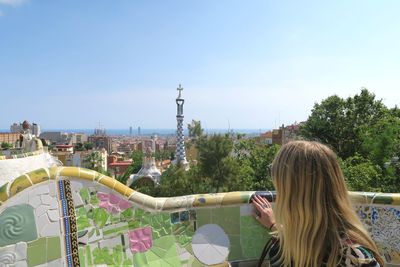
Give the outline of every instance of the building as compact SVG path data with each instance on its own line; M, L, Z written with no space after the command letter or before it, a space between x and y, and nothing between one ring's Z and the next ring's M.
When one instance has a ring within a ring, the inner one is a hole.
M32 134L38 137L39 137L41 133L41 129L39 125L35 123L30 124L25 120L24 122L28 124L29 128L30 129ZM13 123L10 127L11 134L12 133L21 133L23 130L23 123Z
M74 152L73 146L71 145L56 145L55 150L53 153L63 164L67 166L70 165L70 157L71 159Z
M69 143L73 144L74 145L79 143L83 143L81 144L88 142L88 136L86 134L82 133L69 133L68 135Z
M139 172L130 176L126 183L127 186L131 186L133 184L137 186L144 185L151 185L155 186L159 184L160 183L161 175L161 171L157 168L156 164L155 159L156 158L152 157L152 152L150 148L149 147L143 160L142 168L139 171Z
M270 131L263 133L259 135L258 141L263 144L272 145L273 143L273 131Z
M55 132L45 132L41 133L40 138L45 140L49 141L49 143L57 145L63 145L67 144L71 145L69 135L68 137L68 133L57 131L53 131Z
M94 144L94 148L100 150L98 149L104 148L107 152L109 155L112 151L112 139L109 137L104 135L104 136L93 135L88 137L88 142L90 142Z
M110 157L108 158L114 161L108 163L108 169L113 177L115 178L125 173L128 168L132 163L132 161L118 161L116 157Z
M13 144L14 145L18 140L19 142L20 134L21 133L0 133L0 144L4 142L7 143Z

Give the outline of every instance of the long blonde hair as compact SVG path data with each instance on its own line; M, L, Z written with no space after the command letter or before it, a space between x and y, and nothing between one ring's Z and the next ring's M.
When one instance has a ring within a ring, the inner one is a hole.
M291 266L300 267L309 266L313 267L320 266L324 263L328 266L337 266L340 261L343 238L359 244L372 251L377 261L383 266L384 264L376 246L363 226L357 215L351 206L344 178L335 153L326 146L316 142L300 141L294 141L283 146L276 156L272 165L272 175L274 184L277 191L277 197L275 211L276 222L278 226L277 235L280 245L280 259L284 266Z

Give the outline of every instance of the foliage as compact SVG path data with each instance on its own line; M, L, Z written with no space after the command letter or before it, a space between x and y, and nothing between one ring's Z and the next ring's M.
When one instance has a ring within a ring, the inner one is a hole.
M274 186L273 185L272 180L269 169L275 156L279 149L279 145L274 145L272 146L264 144L258 144L252 139L243 139L236 143L234 149L236 157L242 169L246 169L246 168L250 170L251 178L247 183L242 183L246 191L247 190L273 190Z
M94 148L94 143L92 142L87 142L83 145L85 149L86 150L90 150Z
M153 155L157 161L168 160L166 159L171 159L171 151L169 150L164 150L160 151L155 151L153 154Z
M365 191L366 188L370 189L370 191L378 191L382 188L377 187L381 178L381 170L378 165L374 165L370 160L363 158L361 155L357 154L356 155L345 160L341 162L343 173L345 177L349 190L358 191Z
M233 149L233 140L227 135L215 135L217 134L209 136L203 136L198 139L196 143L196 147L198 151L198 162L201 174L207 179L209 179L212 186L212 192L218 192L229 182L238 180L239 166L230 156Z
M81 143L77 143L74 148L75 151L84 151L85 149L84 145Z
M316 140L329 145L333 148L340 157L346 159L362 149L362 136L365 130L369 128L386 115L387 109L383 104L381 100L376 100L375 95L371 93L363 87L360 94L346 99L343 99L335 95L323 100L320 104L316 103L307 121L301 129L301 135L308 139Z
M397 159L400 154L400 111L397 107L389 109L371 93L363 87L360 94L344 99L333 95L314 105L311 115L301 129L301 134L308 139L319 141L328 145L333 148L339 157L343 159L342 166L348 185L351 190L367 191L400 192L400 167Z
M84 158L83 161L85 167L96 171L100 172L103 170L102 167L103 159L99 151L93 151Z
M144 153L141 151L133 151L130 156L131 160L132 158L132 162L131 164L126 170L123 174L118 177L117 176L117 180L124 184L126 184L126 182L130 175L137 173L141 168L143 163Z
M203 181L199 174L198 166L192 166L189 171L185 171L184 166L176 165L171 165L162 173L160 185L157 192L156 190L157 195L165 197L186 195L191 194L200 193L204 193L209 192L210 187L207 181Z
M197 139L201 137L203 135L204 131L201 126L201 122L196 120L191 120L193 121L189 124L188 125L188 134L189 138L193 139Z
M6 150L9 149L10 149L14 146L11 144L6 142L2 142L1 144L1 148Z

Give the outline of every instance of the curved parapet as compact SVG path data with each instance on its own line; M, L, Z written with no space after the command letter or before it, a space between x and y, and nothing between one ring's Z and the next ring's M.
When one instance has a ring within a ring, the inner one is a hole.
M0 156L0 187L4 184L8 182L25 173L41 168L45 168L62 165L56 159L43 149L43 146L41 140L36 138L31 140L36 144L34 146L36 150L28 152L24 152L19 150L15 151L7 150L9 151L3 151L3 155Z
M41 168L23 175L0 187L0 266L4 258L15 263L24 262L29 266L52 264L56 266L90 266L94 265L135 266L227 266L229 262L236 266L255 263L264 245L269 238L269 233L252 216L252 207L249 203L253 194L261 194L273 202L275 198L275 192L235 192L211 194L202 194L168 198L155 198L133 190L114 179L91 170L72 167ZM388 263L400 265L400 243L398 239L400 226L400 194L388 194L356 192L350 192L354 206Z

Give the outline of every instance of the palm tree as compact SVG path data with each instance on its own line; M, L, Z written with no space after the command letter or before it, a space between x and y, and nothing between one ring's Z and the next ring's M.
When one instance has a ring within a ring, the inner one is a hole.
M103 159L101 155L98 151L93 151L83 159L83 162L85 167L99 172L103 171L102 165L103 161Z

